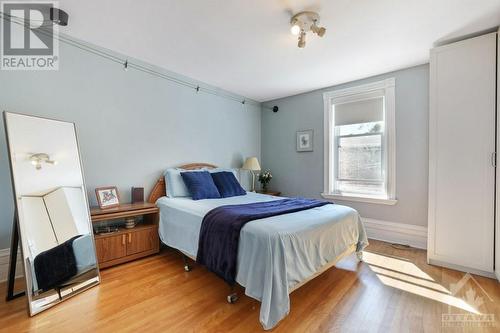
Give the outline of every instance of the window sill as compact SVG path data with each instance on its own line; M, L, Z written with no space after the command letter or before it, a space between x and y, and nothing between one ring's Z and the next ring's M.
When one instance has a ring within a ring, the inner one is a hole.
M361 202L375 204L390 205L394 205L398 202L397 199L391 199L372 197L353 195L337 194L325 193L321 193L321 196L326 199L334 199L344 201Z

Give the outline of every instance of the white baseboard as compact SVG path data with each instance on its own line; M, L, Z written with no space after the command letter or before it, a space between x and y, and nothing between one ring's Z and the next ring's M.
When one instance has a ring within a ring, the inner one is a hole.
M427 227L407 224L384 221L368 218L362 218L363 223L367 232L368 238L394 243L409 245L416 248L423 249L427 249Z
M0 282L3 282L7 280L8 272L9 268L10 252L10 248L5 248L7 249L0 249ZM16 278L18 277L22 277L23 275L22 258L20 251L18 251L16 266Z

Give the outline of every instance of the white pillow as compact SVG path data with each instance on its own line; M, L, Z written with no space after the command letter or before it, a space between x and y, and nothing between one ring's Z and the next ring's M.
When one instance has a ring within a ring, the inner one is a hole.
M186 186L185 185L180 172L188 172L207 171L203 169L191 170L186 170L178 168L170 168L165 170L164 174L166 185L166 195L171 198L176 197L189 197L191 196Z

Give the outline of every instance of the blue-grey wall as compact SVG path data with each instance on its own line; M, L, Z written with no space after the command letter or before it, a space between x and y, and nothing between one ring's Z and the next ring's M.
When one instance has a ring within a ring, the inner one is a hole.
M124 201L130 200L130 186L143 186L147 195L164 168L190 162L207 162L226 167L240 167L245 157L260 156L260 127L261 114L259 105L246 105L220 97L200 92L133 69L125 72L121 65L82 50L60 43L60 71L0 71L0 110L31 114L75 122L77 126L87 188L91 204L95 204L94 187L112 185L117 185ZM0 249L9 247L13 208L13 203L3 123L0 123L0 132Z
M318 197L323 190L324 147L323 120L324 110L322 93L392 77L396 79L396 190L398 202L395 206L338 201L338 203L354 207L364 217L386 221L427 226L428 159L429 65L422 65L374 77L264 103L267 106L279 105L279 110L277 114L263 108L262 115L262 167L271 169L274 177L268 188L280 189L284 195ZM314 129L314 152L296 152L296 131ZM326 70L324 75L334 75Z

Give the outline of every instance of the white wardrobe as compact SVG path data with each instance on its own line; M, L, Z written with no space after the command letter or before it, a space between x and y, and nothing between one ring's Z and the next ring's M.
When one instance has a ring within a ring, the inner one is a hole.
M497 127L497 91L498 35L496 32L431 49L430 70L429 164L428 263L491 277L500 277L500 249L498 244L500 236L499 220L500 204L495 203L495 197L500 198L500 175L496 169L496 147L500 145L497 141L499 131Z

